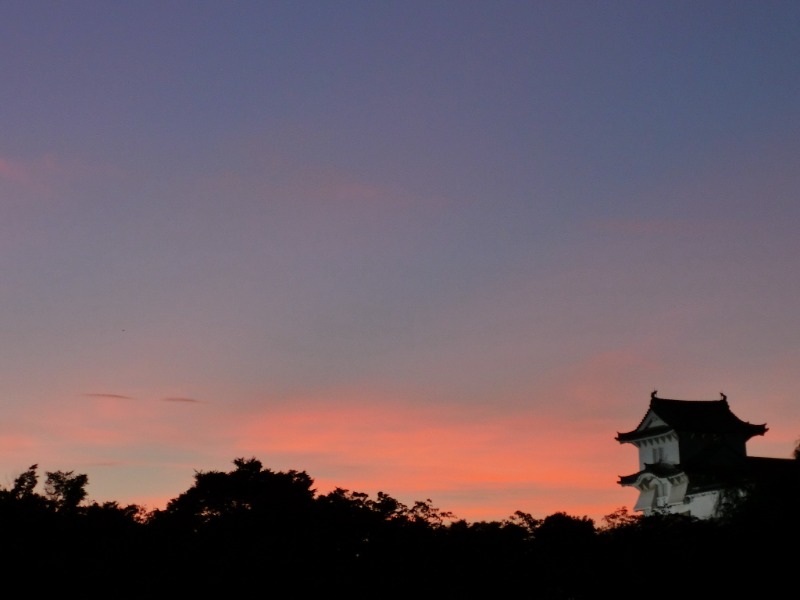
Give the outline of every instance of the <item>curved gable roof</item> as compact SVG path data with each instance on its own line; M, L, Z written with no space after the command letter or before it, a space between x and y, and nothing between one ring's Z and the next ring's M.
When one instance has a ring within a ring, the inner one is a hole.
M650 475L660 479L663 479L676 476L684 473L684 469L679 465L675 465L667 463L647 463L641 471L633 474L619 477L619 485L635 485L644 477Z
M743 421L733 414L724 395L721 400L685 400L665 399L656 397L654 392L651 396L650 407L637 428L629 432L618 434L616 439L621 443L633 441L670 430L680 433L701 433L731 435L743 438L745 441L756 435L762 435L768 430L765 424L758 425ZM653 414L660 418L666 425L652 428L643 426Z

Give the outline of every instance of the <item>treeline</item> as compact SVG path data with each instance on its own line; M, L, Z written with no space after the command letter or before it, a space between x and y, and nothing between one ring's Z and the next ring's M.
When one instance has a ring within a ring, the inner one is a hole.
M242 595L289 597L328 596L358 598L388 597L592 599L608 595L636 594L651 598L740 596L749 590L764 598L797 583L794 572L800 520L796 497L783 490L749 494L746 499L731 505L723 518L703 521L668 514L642 518L621 508L598 523L587 517L557 512L540 520L520 511L501 521L468 522L434 506L429 499L407 506L382 491L375 496L339 488L327 494L316 493L313 479L304 471L273 472L255 458L238 458L231 471L196 472L193 486L159 510L147 511L136 505L87 502L88 476L64 471L46 472L40 494L37 464L0 491L0 545L6 586L55 595L84 598L224 598Z

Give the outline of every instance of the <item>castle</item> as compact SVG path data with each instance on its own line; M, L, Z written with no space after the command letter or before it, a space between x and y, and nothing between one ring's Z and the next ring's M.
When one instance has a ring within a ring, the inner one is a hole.
M718 517L725 502L742 496L748 487L787 476L797 477L799 460L747 456L746 442L754 436L766 434L766 424L752 424L738 418L731 410L724 393L719 400L690 401L658 398L655 390L651 395L649 408L637 427L631 431L617 434L617 442L634 444L639 450L638 472L620 477L618 483L639 490L639 496L633 509L647 516L656 513L677 513L702 518Z

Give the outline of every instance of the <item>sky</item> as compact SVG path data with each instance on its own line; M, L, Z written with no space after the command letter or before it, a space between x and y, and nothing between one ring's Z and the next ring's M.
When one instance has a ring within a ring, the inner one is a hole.
M196 471L231 470L237 457L255 457L273 471L307 471L320 495L338 487L375 496L380 490L409 505L422 499L467 521L506 519L518 510L539 518L558 512L596 519L636 502L637 492L616 482L638 469L637 450L614 437L639 425L654 389L663 399L716 400L724 392L737 417L770 428L747 444L749 454L789 458L800 435L800 235L800 2L678 1L248 1L28 2L5 0L0 34L0 487L30 467L88 474L88 499L161 508L192 485Z

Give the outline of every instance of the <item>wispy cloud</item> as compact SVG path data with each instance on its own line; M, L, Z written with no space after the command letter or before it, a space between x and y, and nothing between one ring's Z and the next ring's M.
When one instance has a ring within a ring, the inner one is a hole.
M85 397L98 398L115 399L119 399L130 400L134 398L124 395L109 393L85 393L84 395Z
M165 402L182 403L200 403L201 401L193 398L185 397L166 397L161 400Z

